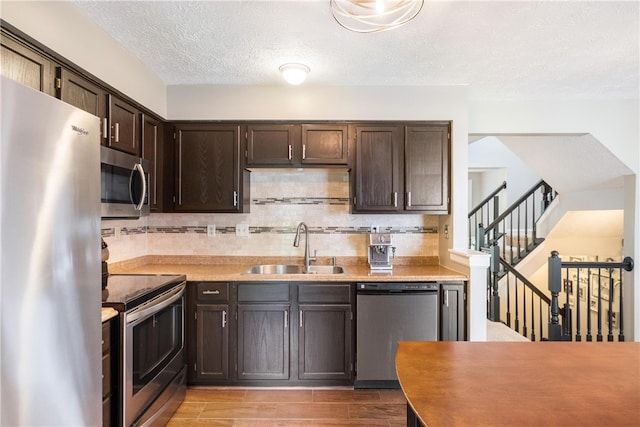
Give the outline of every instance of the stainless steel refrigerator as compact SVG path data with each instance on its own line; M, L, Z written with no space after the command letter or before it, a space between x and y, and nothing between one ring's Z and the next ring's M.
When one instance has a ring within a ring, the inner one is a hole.
M0 301L1 307L0 352L0 424L4 426L100 426L102 414L101 377L101 299L99 118L3 77L0 82L1 112L0 189Z

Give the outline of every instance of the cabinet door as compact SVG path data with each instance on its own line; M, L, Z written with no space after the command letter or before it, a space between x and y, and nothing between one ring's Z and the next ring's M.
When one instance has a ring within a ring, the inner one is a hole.
M57 94L58 98L67 103L90 113L100 118L101 122L101 137L102 145L107 145L107 93L97 85L90 81L68 70L61 67L57 67L56 76L57 74Z
M348 162L348 125L313 124L315 125L301 125L302 139L302 153L301 164L327 164L346 165Z
M247 125L247 165L294 165L294 147L296 139L295 125Z
M394 126L356 126L356 155L355 202L354 211L364 212L371 211L385 212L402 210L403 196L400 170L402 145L402 127Z
M175 211L190 212L236 212L240 211L239 176L239 126L231 125L179 125L176 130L176 183L177 195L174 206Z
M108 110L109 130L109 139L108 146L112 148L138 156L140 156L140 148L138 122L139 111L135 107L124 101L108 93L109 106Z
M32 49L20 43L7 35L2 34L0 40L1 51L0 58L0 67L2 75L29 87L53 96L55 95L54 86L53 69L53 65L51 60Z
M405 168L405 210L447 214L449 211L449 132L448 125L407 127L405 134L404 160Z
M352 376L352 353L351 349L352 337L352 328L351 305L341 304L321 304L317 305L301 304L299 308L298 361L299 379L318 380L350 380Z
M149 161L148 170L148 188L150 211L161 211L161 200L162 170L163 128L163 124L159 121L147 115L142 114L141 119L142 124L141 129L142 151L142 158Z
M455 282L451 283L442 284L441 319L441 341L465 341L465 287L464 283Z
M197 326L196 327L196 364L195 368L196 372L195 377L196 380L229 380L229 327L228 320L229 306L225 304L198 304L196 311Z
M237 311L238 320L237 325L238 330L237 335L237 380L289 380L289 354L290 350L289 331L289 304L274 304L238 304Z

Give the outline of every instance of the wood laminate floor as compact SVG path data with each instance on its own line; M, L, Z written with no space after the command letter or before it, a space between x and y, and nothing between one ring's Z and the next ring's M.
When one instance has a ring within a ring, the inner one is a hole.
M169 422L167 427L201 426L226 427L321 427L357 426L380 427L406 427L406 401L401 390L355 390L347 388L332 389L322 388L280 389L246 388L217 388L191 387L187 389L185 400Z

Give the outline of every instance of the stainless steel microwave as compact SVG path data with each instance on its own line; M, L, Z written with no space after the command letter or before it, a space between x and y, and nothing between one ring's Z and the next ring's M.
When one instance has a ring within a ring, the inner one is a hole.
M148 162L139 157L122 152L106 147L101 147L101 218L106 219L135 219L149 214L148 179Z

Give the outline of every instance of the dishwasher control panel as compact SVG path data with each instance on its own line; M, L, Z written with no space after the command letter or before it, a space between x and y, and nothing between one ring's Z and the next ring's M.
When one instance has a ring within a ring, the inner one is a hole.
M376 292L374 291L387 292L423 291L439 291L439 283L435 282L404 283L392 282L378 282L376 283L358 283L356 287L357 291Z

